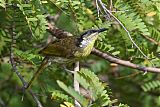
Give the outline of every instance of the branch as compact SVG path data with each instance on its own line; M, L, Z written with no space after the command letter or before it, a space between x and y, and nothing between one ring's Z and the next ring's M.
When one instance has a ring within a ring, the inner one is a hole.
M57 20L61 14L61 11L59 12L54 16L48 15L46 18L46 19L48 22L48 27L47 31L53 36L54 36L59 39L68 37L69 36L74 36L72 34L68 32L56 27L54 24Z
M79 94L80 93L79 82L76 80L75 75L79 70L79 62L78 60L75 64L74 69L74 86L75 92L76 90ZM81 107L81 105L77 102L79 101L75 100L75 107Z
M103 53L103 52L99 50L94 48L92 51L92 55L93 54L100 57L105 59L109 61L109 62L113 62L118 64L121 65L135 69L140 70L145 72L160 73L160 68L148 67L141 66L130 62L131 61L127 61L119 59L118 59L107 54L108 53Z
M11 48L10 53L10 60L13 70L21 81L24 87L25 85L26 87L27 83L21 75L16 66L16 62L15 64L14 60L13 56L14 58L13 53ZM28 90L29 92L32 96L37 104L38 107L43 107L36 95L33 93L31 89Z
M66 38L68 36L74 36L70 33L65 31L54 26L50 23L48 23L48 32L52 34L54 36L59 39L64 38Z
M16 64L14 60L13 47L14 47L16 42L16 37L15 39L16 35L16 32L15 34L14 29L15 27L13 22L13 28L12 26L13 31L11 31L12 40L10 50L10 62L12 66L12 68L13 70L21 81L23 85L23 87L27 85L27 83L21 75L16 66ZM32 91L31 89L28 90L29 92L32 96L34 100L37 104L38 107L43 107L41 103L37 97Z
M151 38L146 35L143 35L146 39L159 46L160 46L160 42L157 41Z

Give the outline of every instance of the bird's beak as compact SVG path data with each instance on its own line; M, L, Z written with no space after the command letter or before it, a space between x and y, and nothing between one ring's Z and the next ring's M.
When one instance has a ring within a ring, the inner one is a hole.
M99 33L103 32L107 30L107 28L100 28L99 30L98 28L98 33Z

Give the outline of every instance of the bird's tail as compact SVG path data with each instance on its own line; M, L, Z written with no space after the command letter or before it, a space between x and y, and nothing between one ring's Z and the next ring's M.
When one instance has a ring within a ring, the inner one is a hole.
M25 85L25 89L29 89L31 86L33 82L37 77L38 79L38 77L41 73L46 67L48 63L49 58L47 57L45 57L42 62L40 66L31 79L27 85L26 87Z

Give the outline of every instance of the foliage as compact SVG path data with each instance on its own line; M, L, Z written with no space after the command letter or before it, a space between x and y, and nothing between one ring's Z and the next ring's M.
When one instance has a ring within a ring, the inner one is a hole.
M55 89L52 93L52 95L51 99L55 100L59 100L58 99L62 101L68 101L73 102L72 99L73 98L71 98L67 95L63 94L63 92L56 90Z
M156 80L152 81L146 83L141 86L144 91L148 91L155 90L157 87L158 89L160 85L160 81L158 80L154 81Z
M16 62L16 66L25 80L29 81L33 74L38 68L43 58L38 52L42 47L46 45L46 42L50 40L51 34L48 33L48 22L46 19L47 15L54 16L60 15L57 18L50 22L57 27L67 31L71 33L75 36L79 36L84 31L93 28L108 28L107 32L101 34L95 44L95 48L96 48L117 58L128 60L134 63L142 66L159 67L160 39L160 0L113 0L112 6L109 1L102 0L108 9L111 7L111 11L115 17L119 19L131 35L131 37L149 59L146 59L132 43L126 32L119 23L112 18L108 19L107 15L105 15L103 9L99 14L96 5L96 0L0 0L0 76L0 106L17 107L21 107L36 106L30 95L27 92L23 93L21 89L22 85L19 79L12 69L10 62L10 53L11 43L13 39L14 44L12 44L14 59ZM84 90L89 92L89 98L82 94L75 92L71 84L73 84L73 77L71 74L67 73L57 64L52 64L47 67L37 80L32 87L34 93L36 93L45 107L69 107L74 105L74 98L85 107L89 106L93 107L104 106L109 106L116 105L120 107L127 107L127 105L134 107L156 107L160 107L159 98L159 94L160 79L159 75L148 73L144 75L135 70L117 65L111 64L103 59L90 55L90 56L81 60L81 71L76 74L76 79ZM24 101L20 101L23 95L24 93Z
M63 82L57 81L59 86L64 90L70 95L74 98L82 105L84 106L82 107L95 107L99 106L103 107L106 106L110 106L108 107L112 106L113 103L115 103L115 100L111 100L110 96L111 94L110 90L108 86L106 87L105 88L105 84L101 83L99 80L99 79L94 73L87 69L80 69L82 70L75 74L75 76L76 79L85 90L89 92L90 99L87 99L83 96L77 92L72 88L71 87L67 87ZM120 104L119 107L124 107L122 106L127 107L127 105Z
M65 105L62 105L61 103L60 107L74 107L73 104L72 104L68 102L64 102Z

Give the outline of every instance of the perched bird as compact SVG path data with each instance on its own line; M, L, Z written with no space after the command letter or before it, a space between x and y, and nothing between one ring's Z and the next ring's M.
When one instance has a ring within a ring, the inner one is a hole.
M53 61L60 63L67 63L67 61L74 60L84 57L88 56L91 52L94 45L96 38L97 40L98 34L98 33L102 32L106 30L106 28L101 28L103 29L93 30L89 30L85 32L79 37L77 38L73 36L72 37L68 37L60 39L57 40L49 44L39 52L41 54L45 56L53 57Z
M98 37L98 34L107 30L106 28L103 28L99 29L92 29L87 31L83 33L78 37L74 37L74 36L67 37L60 39L57 40L50 43L44 48L39 52L41 54L45 56L46 56L41 64L41 65L35 74L32 78L31 80L25 88L29 88L34 80L35 80L45 67L47 64L48 63L48 59L52 59L53 62L55 62L63 64L74 62L84 57L88 56L91 52L95 42Z

